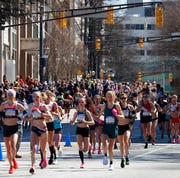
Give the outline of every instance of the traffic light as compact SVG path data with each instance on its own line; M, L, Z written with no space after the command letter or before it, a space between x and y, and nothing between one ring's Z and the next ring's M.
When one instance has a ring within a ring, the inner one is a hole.
M107 24L109 25L113 25L114 23L114 11L113 7L108 7L107 10Z
M141 80L142 73L140 72L138 72L138 76L137 77L138 81L142 81Z
M96 45L96 51L100 51L101 47L101 42L99 38L96 38L96 42L95 47Z
M110 81L111 80L111 76L112 75L108 74L107 79L108 80Z
M139 49L143 48L144 44L143 45L144 41L144 37L139 37L138 42L138 48L141 48Z
M67 28L67 19L64 17L66 17L66 13L67 12L63 11L61 13L60 11L59 18L60 16L59 25L60 29L64 29Z
M172 83L173 81L173 75L171 71L168 76L169 83Z
M100 79L103 80L104 78L104 72L101 72L100 75Z
M156 26L159 27L163 27L163 8L159 5L157 5L156 10Z

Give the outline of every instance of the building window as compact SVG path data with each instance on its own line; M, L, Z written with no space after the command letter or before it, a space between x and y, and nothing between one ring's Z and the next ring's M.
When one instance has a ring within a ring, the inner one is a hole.
M126 24L125 27L126 30L130 30L131 29L131 25L130 24Z
M38 25L37 24L33 24L33 38L38 38Z
M12 52L12 60L16 60L17 59L16 55L17 57L17 53L15 49L13 49Z
M13 49L17 49L17 35L14 33L12 33L12 47Z
M12 25L16 25L17 23L17 18L16 17L12 17ZM16 26L13 26L13 29L16 29Z
M147 50L147 56L151 56L152 55L152 51L151 50Z
M3 56L4 54L4 60L8 60L9 58L9 46L8 46L4 44L4 51Z
M155 24L147 24L147 30L155 30Z
M136 30L144 30L144 24L136 24L135 27Z
M17 54L16 56L17 50L17 35L14 33L12 33L12 60L16 60L16 58Z
M155 7L145 7L144 11L145 9L145 17L155 17Z
M125 27L126 30L144 30L144 24L126 24Z
M140 51L140 56L145 56L145 50L140 50L139 53Z

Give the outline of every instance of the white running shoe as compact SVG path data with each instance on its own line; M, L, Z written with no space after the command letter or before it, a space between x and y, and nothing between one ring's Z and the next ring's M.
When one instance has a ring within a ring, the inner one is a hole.
M107 165L108 164L108 160L107 156L104 156L103 161L103 165Z
M109 171L113 171L114 169L114 168L113 164L110 164L109 167Z
M58 151L58 154L60 158L62 155L62 150L61 145Z
M53 165L56 165L58 163L57 159L54 159L53 161Z

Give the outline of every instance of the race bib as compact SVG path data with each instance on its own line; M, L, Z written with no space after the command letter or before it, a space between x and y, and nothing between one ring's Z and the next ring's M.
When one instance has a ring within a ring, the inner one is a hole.
M5 115L8 116L16 116L16 110L12 109L8 109L5 111Z
M115 117L111 116L108 116L108 118L107 116L105 120L106 124L114 124L115 122Z
M123 110L124 117L127 117L125 118L129 117L129 111L127 110Z
M33 118L40 118L41 116L40 112L39 114L35 109L33 112L32 110L32 114Z
M148 112L144 111L143 114L143 116L150 116L152 115Z
M85 114L78 114L77 118L77 122L79 122L79 123L83 121L81 120L85 120Z

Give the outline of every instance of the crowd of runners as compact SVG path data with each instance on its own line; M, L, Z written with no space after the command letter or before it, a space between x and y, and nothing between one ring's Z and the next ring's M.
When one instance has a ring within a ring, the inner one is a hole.
M120 143L120 156L121 160L120 165L123 168L130 163L129 156L131 141L131 136L133 133L133 125L136 119L140 117L141 128L144 139L144 149L148 149L148 144L156 145L156 138L157 125L161 132L161 138L167 135L168 141L177 144L179 140L180 106L178 95L165 93L162 87L154 82L141 82L137 81L132 83L125 82L119 83L107 80L94 80L86 79L79 82L74 80L68 81L64 80L57 82L45 82L41 83L29 77L25 83L20 77L12 85L6 80L0 87L0 103L1 127L3 131L4 140L7 151L7 157L10 165L9 174L11 174L19 167L16 159L21 157L18 153L22 136L22 132L23 126L30 127L31 165L29 172L35 174L36 152L36 145L39 145L41 155L41 159L39 165L42 170L48 165L56 164L57 157L57 153L61 154L61 148L60 143L62 135L62 126L61 122L63 118L69 119L71 125L76 124L76 138L79 150L79 154L81 162L80 168L85 168L84 155L86 152L90 158L95 153L104 155L102 161L104 165L109 165L109 170L113 170L113 150L116 145L116 141ZM76 111L71 119L69 113L73 107ZM49 147L50 156L46 154L46 147L47 143ZM50 159L47 161L47 156Z

